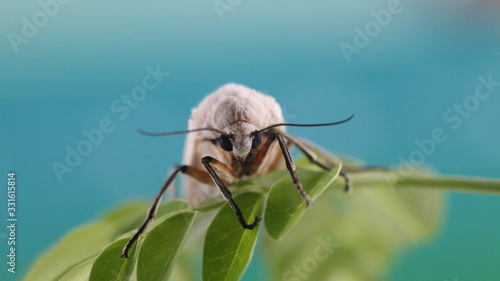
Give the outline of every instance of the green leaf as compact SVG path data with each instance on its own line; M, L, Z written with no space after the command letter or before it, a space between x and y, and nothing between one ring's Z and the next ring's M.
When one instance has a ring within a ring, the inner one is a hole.
M306 223L301 230L291 231L279 241L267 239L263 245L272 275L271 280L342 280L349 281L386 280L386 273L391 261L402 251L417 243L420 243L435 233L443 215L443 193L432 190L408 189L394 189L383 184L366 186L353 174L354 193L346 195L342 190L342 182L336 182L315 202L315 206L305 213L302 221Z
M136 242L132 247L130 251L130 258L121 258L121 250L130 238L128 237L113 242L102 251L94 262L90 275L90 281L99 281L103 280L114 281L128 281L132 273L134 265Z
M228 204L221 208L209 227L205 239L203 258L202 275L204 281L235 281L239 280L248 265L252 255L257 236L258 226L252 230L243 229L234 213ZM240 208L244 217L247 221L252 222L256 216L260 217L262 212L262 194L251 192L246 192L234 198Z
M141 246L137 264L137 277L138 281L162 280L167 280L175 260L176 256L184 243L193 221L194 215L194 211L185 211L167 215L167 218L165 219L148 233Z
M96 221L72 230L47 252L37 259L22 280L30 281L33 280L53 280L63 275L82 262L96 255L119 235L130 230L138 227L144 218L150 203L146 202L132 202L118 207L104 215ZM171 212L189 208L188 204L182 200L173 200L161 205L158 212L159 214Z
M265 213L265 224L267 231L272 238L279 239L282 237L295 225L305 212L306 206L306 201L300 196L289 177L285 177L272 186L268 196ZM331 184L338 175L342 165L337 165L328 172L319 171L298 170L298 175L306 192L314 200Z
M57 277L63 275L83 261L95 256L106 246L115 239L117 235L130 229L134 223L136 225L141 222L139 215L143 217L147 208L148 204L143 202L134 202L119 207L103 216L103 218L75 229L70 232L65 236L54 246L37 260L24 277L23 280L29 281L34 280L53 280Z
M91 269L96 259L96 257L94 257L82 263L71 270L62 277L59 281L88 281ZM46 280L37 278L35 279L30 279L33 280Z
M113 240L116 232L115 227L111 224L102 221L98 221L75 229L68 234L43 256L39 258L25 276L23 280L29 281L34 280L52 280L68 271L81 261L97 255L105 246Z

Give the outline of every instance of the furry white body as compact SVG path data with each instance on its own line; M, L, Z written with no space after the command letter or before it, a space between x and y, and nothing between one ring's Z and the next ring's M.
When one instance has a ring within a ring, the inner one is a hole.
M245 157L250 153L251 139L250 134L255 131L271 125L284 122L281 108L274 98L242 85L234 84L226 84L204 98L197 108L193 109L188 124L188 130L200 128L214 128L234 136L232 153L226 151L206 140L217 138L219 133L211 131L204 131L188 134L186 138L184 151L183 164L203 169L201 159L206 156L210 156L224 164L228 167L232 167L234 161ZM219 194L218 190L215 186L203 183L191 177L184 177L184 185L187 189L187 199L192 205L196 206L207 198ZM274 142L263 159L257 163L258 167L252 174L238 173L236 181L250 178L264 174L271 170L275 169L277 165L283 161L278 143ZM285 132L285 127L280 127L275 130Z

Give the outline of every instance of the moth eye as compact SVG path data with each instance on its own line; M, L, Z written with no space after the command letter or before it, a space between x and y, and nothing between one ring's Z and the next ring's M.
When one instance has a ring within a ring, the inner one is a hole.
M219 143L221 148L226 151L232 151L233 149L231 141L228 135L224 134L222 134L219 138Z
M256 148L261 144L262 140L262 134L257 132L257 133L251 135L253 135L252 144L252 149L255 149Z

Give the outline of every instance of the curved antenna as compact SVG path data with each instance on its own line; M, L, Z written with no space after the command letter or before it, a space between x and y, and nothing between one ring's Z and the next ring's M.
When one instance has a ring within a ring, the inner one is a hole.
M165 136L181 134L185 134L193 132L204 131L213 131L217 132L221 134L225 134L226 133L222 131L217 129L211 128L199 128L197 129L187 130L183 131L165 132L156 133L152 132L145 131L141 129L138 129L138 132L144 135L151 136Z
M274 124L262 129L257 131L258 133L280 126L288 126L307 127L327 126L337 125L350 121L355 115L356 114L352 114L349 118L336 122L330 123L310 124L300 124L286 123L282 123Z

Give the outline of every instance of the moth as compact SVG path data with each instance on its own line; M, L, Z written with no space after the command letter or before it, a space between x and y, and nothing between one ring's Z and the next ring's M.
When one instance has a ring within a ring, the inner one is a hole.
M332 169L320 162L307 142L295 138L286 133L286 126L300 126L304 127L337 125L351 120L355 115L339 122L316 124L299 124L285 123L281 107L274 98L240 84L226 84L204 98L197 108L193 109L188 124L188 130L164 133L153 133L142 131L145 135L156 136L163 136L179 134L187 134L183 160L184 164L176 167L167 179L156 196L148 211L144 221L122 250L121 256L126 258L130 248L154 218L163 195L179 173L186 175L187 199L191 205L197 206L206 199L220 193L233 210L240 224L246 229L252 229L259 224L260 218L256 217L251 221L243 216L228 187L240 181L254 178L279 168L284 162L294 185L309 207L312 203L311 199L304 189L297 175L294 163L290 153L290 147L295 146L313 163L326 170ZM345 172L341 170L340 174L345 180L345 191L351 191L351 183Z

